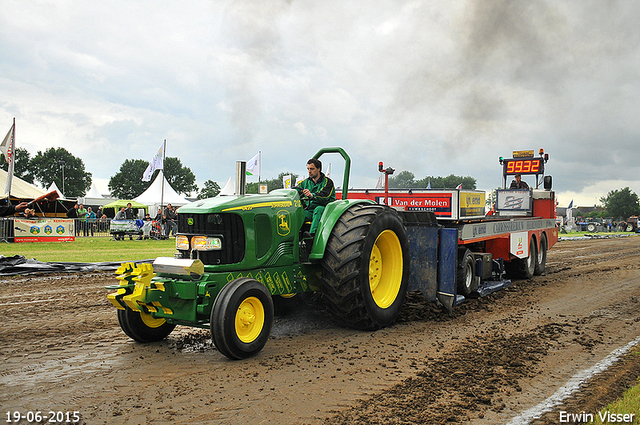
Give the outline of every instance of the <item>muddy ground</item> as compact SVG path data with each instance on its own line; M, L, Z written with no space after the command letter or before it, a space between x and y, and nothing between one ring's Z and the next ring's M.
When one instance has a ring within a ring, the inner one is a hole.
M505 424L551 396L579 372L592 367L617 349L640 337L640 237L561 241L549 252L546 275L515 282L506 290L460 305L453 316L412 293L396 325L373 333L338 328L312 298L303 309L277 319L267 346L257 357L242 361L229 361L214 348L206 330L179 327L163 343L135 344L119 328L115 310L107 300L104 286L117 283L113 274L49 275L0 279L0 303L3 321L0 331L0 404L5 422L7 411L31 412L78 412L85 424L441 424ZM611 367L581 387L576 395L523 423L546 424L559 423L559 411L594 413L640 377L640 353L637 346Z

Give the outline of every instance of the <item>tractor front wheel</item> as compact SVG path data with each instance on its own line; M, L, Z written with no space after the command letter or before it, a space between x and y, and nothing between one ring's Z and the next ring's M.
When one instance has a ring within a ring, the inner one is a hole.
M149 313L134 311L128 308L124 310L117 309L117 315L119 323L124 333L135 341L144 343L160 341L166 337L172 332L176 325L167 323L165 319L155 318Z
M211 312L210 323L211 334L215 346L221 353L231 359L243 359L257 354L266 344L272 327L274 315L274 307L271 294L264 285L254 279L248 278L239 278L225 285L216 298Z
M400 311L407 291L409 270L409 254L407 234L401 219L393 209L381 205L357 204L344 212L334 227L328 240L322 265L323 269L322 276L323 296L333 317L341 324L358 329L373 330L388 326L394 322Z

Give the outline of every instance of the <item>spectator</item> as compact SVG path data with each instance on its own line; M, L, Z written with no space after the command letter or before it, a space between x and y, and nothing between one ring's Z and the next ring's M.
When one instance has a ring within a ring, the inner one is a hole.
M125 220L126 218L125 207L121 207L120 210L116 214L114 218L116 220Z
M21 212L25 210L28 206L29 204L26 202L21 202L20 204L16 205L10 205L0 206L0 216L8 216L13 215L17 212Z
M26 208L22 214L21 215L22 218L31 219L39 219L39 218L36 214L34 209L32 209Z
M136 217L136 215L133 209L132 208L132 204L129 202L126 207L125 211L125 215L126 219L135 219Z
M142 226L143 235L140 237L138 237L138 240L145 239L149 239L152 226L152 219L149 213L147 213L143 219L143 228Z
M67 218L74 218L72 219L78 218L78 204L74 204L73 208L69 210L68 210L66 214Z
M168 204L163 213L163 217L165 224L165 236L168 238L172 232L175 238L177 223L176 225L177 215L171 204Z
M96 214L92 211L92 207L87 207L86 224L85 222L86 227L85 236L88 236L89 231L90 233L93 238L94 234L94 227L96 219Z

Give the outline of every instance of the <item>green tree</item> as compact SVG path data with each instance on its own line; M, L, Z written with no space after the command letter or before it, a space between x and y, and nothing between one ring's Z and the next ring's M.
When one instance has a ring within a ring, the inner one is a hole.
M206 180L203 187L198 194L197 199L202 199L211 198L216 196L220 193L221 189L217 182L210 180Z
M61 148L49 148L44 152L38 151L36 155L30 162L30 167L33 172L35 179L41 183L44 188L48 188L54 181L57 187L61 189L64 195L68 197L83 197L91 185L91 173L85 171L85 167L84 163L81 159L74 156L65 149Z
M31 158L29 153L26 149L20 148L16 148L15 152L16 156L15 155L16 161L14 167L14 176L15 176L25 181L30 183L34 183L34 176L31 170ZM5 158L4 154L0 154L0 166L3 170L8 171L8 165Z
M631 215L640 215L640 204L638 195L634 192L632 192L628 186L623 189L610 191L606 197L600 198L600 202L604 205L607 215L612 217L616 220L627 220Z
M433 189L452 189L461 184L463 189L472 190L476 189L476 179L469 176L457 176L453 174L445 177L435 176L429 176L416 181L413 173L408 171L401 171L395 176L389 176L389 188L427 188L428 184Z
M415 177L414 173L404 170L393 176L389 176L388 183L390 188L415 188L415 183L414 179Z
M109 182L108 186L112 196L121 199L132 199L142 194L151 184L153 180L146 182L142 182L142 177L149 164L147 161L139 159L133 160L127 159L121 166L119 172L112 176Z

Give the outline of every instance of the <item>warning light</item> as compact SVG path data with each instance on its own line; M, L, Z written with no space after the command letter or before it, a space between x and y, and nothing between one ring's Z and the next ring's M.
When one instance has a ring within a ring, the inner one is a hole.
M542 156L544 155L544 150L545 149L541 148L539 150L539 155Z
M383 167L383 163L381 160L379 163L379 172L383 172L384 168Z
M502 166L504 160L505 159L501 156L500 158L499 156L499 162Z

